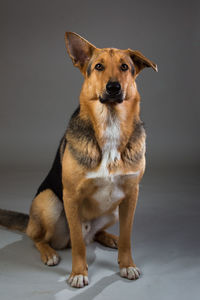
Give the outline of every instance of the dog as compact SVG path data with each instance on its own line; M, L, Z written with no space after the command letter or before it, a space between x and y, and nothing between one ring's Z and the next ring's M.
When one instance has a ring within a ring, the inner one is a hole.
M145 171L145 144L146 136L143 124L140 118L140 98L135 80L142 69L146 67L150 67L157 72L157 66L138 51L129 49L121 50L114 48L98 48L74 32L66 32L65 37L67 51L74 65L79 68L84 77L84 81L80 95L80 104L73 114L64 135L61 140L55 159L49 173L38 189L31 206L29 215L4 210L0 210L0 224L9 228L24 231L33 240L36 247L40 251L42 261L49 266L57 265L60 259L55 249L61 249L71 246L72 250L72 271L68 280L70 286L80 288L88 285L88 266L86 260L86 245L94 240L106 246L113 248L118 248L118 262L121 276L133 280L139 278L140 272L133 260L131 250L131 232L138 195L140 181ZM120 225L119 238L105 230L119 220Z

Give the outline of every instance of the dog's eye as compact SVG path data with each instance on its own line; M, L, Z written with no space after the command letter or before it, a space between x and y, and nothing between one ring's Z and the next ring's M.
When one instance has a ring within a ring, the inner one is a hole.
M95 69L99 71L103 71L104 70L104 66L100 63L99 63L95 65Z
M128 70L128 65L124 63L124 64L121 65L121 70L124 71Z

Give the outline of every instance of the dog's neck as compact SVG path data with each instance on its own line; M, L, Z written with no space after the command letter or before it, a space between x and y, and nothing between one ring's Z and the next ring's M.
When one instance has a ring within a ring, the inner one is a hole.
M100 174L104 174L104 171L109 172L119 167L120 161L122 161L131 166L137 164L143 155L145 150L145 131L139 117L139 101L132 101L123 103L124 107L121 104L116 106L111 109L106 106L99 105L98 101L94 101L88 105L88 102L80 102L80 107L75 111L70 120L66 134L66 138L69 150L75 159L82 165L88 169L92 169L101 164Z
M134 124L141 119L139 118L140 106L140 102L139 93L135 98L129 101L124 101L124 103L115 105L106 105L96 101L91 101L90 105L84 104L86 103L80 96L80 117L91 121L94 129L96 138L100 148L104 152L110 149L112 156L112 150L116 149L119 153L123 151L129 140L134 131Z

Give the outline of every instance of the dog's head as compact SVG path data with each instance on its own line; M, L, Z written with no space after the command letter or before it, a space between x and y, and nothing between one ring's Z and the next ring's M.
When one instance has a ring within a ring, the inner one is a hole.
M141 70L146 67L151 67L157 72L157 66L138 51L129 49L125 50L121 50L113 48L107 48L99 49L77 34L70 32L66 32L65 37L67 50L75 66L79 68L85 78L82 92L86 95L88 100L96 100L106 104L119 104L134 97L137 91L135 79Z

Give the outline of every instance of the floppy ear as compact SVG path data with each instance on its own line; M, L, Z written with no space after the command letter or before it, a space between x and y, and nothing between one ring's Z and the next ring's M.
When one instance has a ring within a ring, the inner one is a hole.
M150 60L145 57L142 53L136 50L134 50L128 49L128 52L136 68L136 74L138 74L143 68L147 67L151 67L155 70L154 71L158 72L158 70L157 65Z
M72 60L74 65L79 68L83 73L85 68L85 67L88 63L93 53L93 51L97 48L94 46L86 40L77 34L72 32L66 32L65 35L65 41L67 50Z

